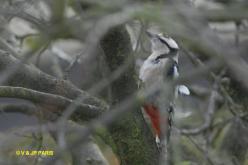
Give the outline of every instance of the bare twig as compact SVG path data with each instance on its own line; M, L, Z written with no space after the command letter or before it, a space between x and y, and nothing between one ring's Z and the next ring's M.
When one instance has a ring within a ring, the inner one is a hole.
M205 154L205 150L190 137L191 136L185 135L196 148L204 155ZM213 161L212 161L208 155L207 154L206 159L209 163L209 164L214 165Z
M223 85L220 82L219 87L220 91L222 95L227 102L229 106L228 107L230 111L234 116L237 113L233 110L236 109L240 109L240 106L235 103L232 98L228 93ZM184 51L188 57L190 57L191 60L198 66L205 66L205 64L191 52L188 51L184 49ZM215 80L217 79L217 75L213 72L210 72L211 77Z
M13 17L18 17L25 20L30 23L34 25L35 25L35 27L43 32L46 32L46 23L41 20L40 20L37 18L25 12L21 11L12 11L5 9L0 9L0 15L8 16Z
M213 116L216 109L216 103L218 99L218 95L217 91L219 87L218 88L219 80L221 78L217 78L219 79L214 83L213 88L209 97L209 102L206 115L205 114L205 119L204 123L200 126L196 128L190 129L179 129L179 131L181 134L192 135L196 135L202 132L207 130L211 125L213 120Z

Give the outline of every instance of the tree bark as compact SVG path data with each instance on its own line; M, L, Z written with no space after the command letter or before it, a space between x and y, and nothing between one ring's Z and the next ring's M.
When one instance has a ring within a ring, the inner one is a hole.
M158 164L159 155L152 134L144 120L141 110L141 106L132 106L133 110L126 113L113 123L110 129L111 134L115 143L117 147L117 152L119 156L122 165L154 165ZM121 102L125 99L129 97L137 91L136 76L134 68L134 58L131 47L130 39L128 34L124 26L120 26L110 30L105 36L101 42L101 45L104 51L106 57L106 61L111 73L114 72L120 66L124 64L130 57L132 61L128 68L118 79L111 83L112 99L111 105L115 105Z

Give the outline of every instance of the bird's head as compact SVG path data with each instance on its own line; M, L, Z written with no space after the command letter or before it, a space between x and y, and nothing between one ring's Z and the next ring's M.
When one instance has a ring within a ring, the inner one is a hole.
M161 33L158 34L150 32L151 31L147 31L147 35L149 36L151 43L152 47L152 51L155 52L159 52L163 54L167 54L171 52L172 51L177 51L179 49L178 45L175 40L174 40L170 37L165 36Z

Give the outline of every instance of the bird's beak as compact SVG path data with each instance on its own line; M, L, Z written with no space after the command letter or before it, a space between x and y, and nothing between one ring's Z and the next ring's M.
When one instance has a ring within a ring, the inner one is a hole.
M146 33L148 36L148 37L152 38L156 36L155 34L147 30Z

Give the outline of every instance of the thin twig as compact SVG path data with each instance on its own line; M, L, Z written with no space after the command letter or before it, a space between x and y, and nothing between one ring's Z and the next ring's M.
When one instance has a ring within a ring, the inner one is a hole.
M205 150L190 137L191 136L185 135L191 142L202 154L202 155L206 155L204 154L205 152ZM207 154L206 159L209 163L209 164L214 165L213 161L212 161L208 155Z

